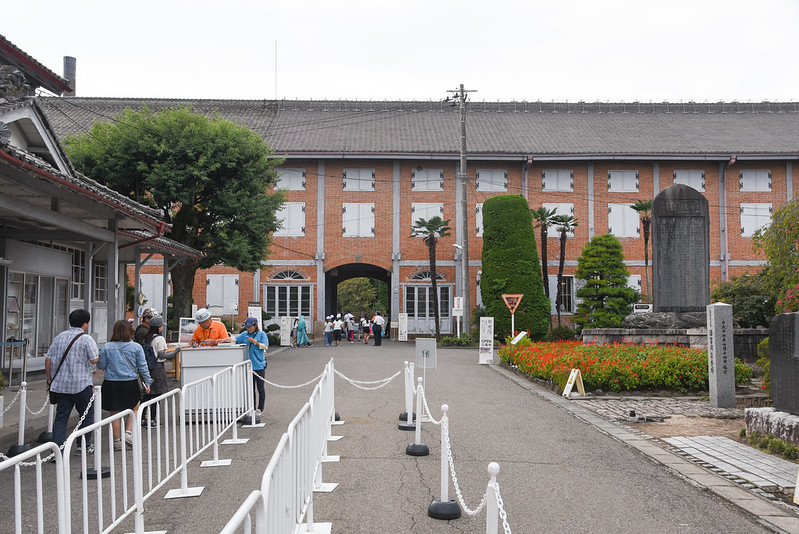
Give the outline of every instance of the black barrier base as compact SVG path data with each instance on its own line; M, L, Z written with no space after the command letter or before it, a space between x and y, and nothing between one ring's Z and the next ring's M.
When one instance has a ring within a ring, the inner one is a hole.
M460 507L456 501L450 500L446 502L442 502L439 500L435 500L428 506L428 516L437 519L449 520L461 517L461 511Z
M398 428L401 430L410 431L415 431L416 427L416 423L410 423L404 422L398 424Z
M8 457L12 457L25 452L33 448L31 444L21 444L12 445L9 449L7 455Z
M407 446L406 451L406 455L417 456L425 456L429 455L429 449L427 445L423 443L418 444L412 443Z
M407 422L407 411L402 411L399 416L399 420L403 422ZM416 412L413 412L413 417L412 421L415 421L417 418Z
M248 415L247 415L240 417L239 422L243 425L251 425L260 424L261 420L259 416L254 416L254 418Z
M86 480L97 480L97 473L96 469L92 468L87 468L86 473ZM110 468L106 466L101 466L101 478L110 478Z
M339 413L336 410L334 418L335 421L341 421Z
M40 434L37 439L38 444L39 443L46 443L51 442L54 440L52 432L45 431Z

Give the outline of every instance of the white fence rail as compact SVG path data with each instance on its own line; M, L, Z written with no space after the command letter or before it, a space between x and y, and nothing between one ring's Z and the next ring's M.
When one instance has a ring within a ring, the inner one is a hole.
M0 473L13 470L14 485L14 532L55 532L69 534L74 531L89 532L109 532L128 518L132 518L136 534L144 533L144 502L176 475L180 474L181 486L167 493L167 498L197 496L203 489L188 487L188 463L213 446L214 458L218 461L218 442L230 430L233 438L224 443L247 441L237 439L237 423L246 413L253 414L251 364L248 360L210 376L142 403L137 414L127 410L100 420L100 394L96 393L92 409L96 409L95 423L72 432L65 441L62 454L55 443L50 442L1 461ZM124 437L126 422L131 422L131 444L115 441L113 426L120 425L118 436ZM36 499L22 498L35 492ZM143 426L144 414L152 414ZM72 479L77 479L76 488L72 488ZM93 441L94 455L89 453ZM55 464L53 469L49 464L50 458Z
M313 492L332 491L338 484L324 483L322 475L323 460L327 458L327 442L331 435L331 425L335 418L334 395L334 366L332 358L328 363L310 397L291 422L279 442L262 478L261 488L251 493L223 529L223 533L249 532L292 533L300 527L303 533L330 532L330 523L315 523L313 513Z

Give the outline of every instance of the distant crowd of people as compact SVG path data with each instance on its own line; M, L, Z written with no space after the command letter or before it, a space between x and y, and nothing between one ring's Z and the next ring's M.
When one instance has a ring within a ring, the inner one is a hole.
M364 313L359 320L348 310L343 316L340 312L334 316L330 315L326 317L324 328L324 342L325 346L334 346L339 347L342 339L352 344L363 339L364 343L368 344L370 337L374 336L374 342L375 346L380 346L385 325L385 320L380 311L376 311L374 315L371 319L367 319Z

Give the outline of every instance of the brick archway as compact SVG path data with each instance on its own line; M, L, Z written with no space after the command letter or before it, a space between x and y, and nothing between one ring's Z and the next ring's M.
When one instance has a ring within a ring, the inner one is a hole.
M360 277L371 278L386 283L389 288L391 287L391 272L381 267L375 265L362 263L352 263L340 265L330 269L325 272L325 299L324 304L325 316L337 312L337 296L338 284L347 280ZM391 317L391 310L385 310L387 317ZM389 298L389 308L391 303Z

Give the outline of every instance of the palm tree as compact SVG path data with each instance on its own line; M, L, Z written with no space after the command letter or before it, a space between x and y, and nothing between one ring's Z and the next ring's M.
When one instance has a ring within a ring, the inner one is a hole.
M557 215L552 218L553 226L559 227L560 235L560 248L559 263L557 279L557 285L556 308L558 320L558 326L561 326L561 305L560 305L562 294L563 274L565 263L566 252L567 234L573 231L578 224L577 219L570 215Z
M639 213L641 223L643 231L644 243L645 265L646 284L647 292L648 302L652 302L648 264L648 244L650 236L650 231L652 219L651 212L653 201L652 199L645 201L639 199L636 203L630 206L634 210Z
M531 213L536 223L536 227L540 228L542 276L545 294L549 300L550 297L549 285L548 278L547 253L547 248L548 228L553 225L553 218L556 212L556 208L550 209L542 206L537 209L530 209Z
M431 278L433 297L433 304L435 327L435 335L437 340L440 340L440 326L439 301L437 289L436 260L436 247L438 240L442 237L449 236L449 224L450 220L444 220L439 216L435 216L428 220L422 218L418 219L413 225L411 237L422 237L424 242L428 247ZM464 257L461 261L468 261Z

